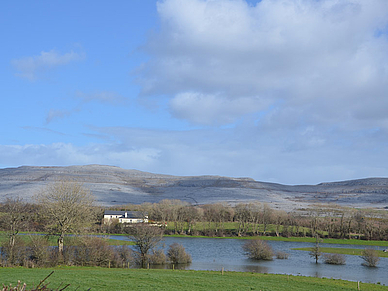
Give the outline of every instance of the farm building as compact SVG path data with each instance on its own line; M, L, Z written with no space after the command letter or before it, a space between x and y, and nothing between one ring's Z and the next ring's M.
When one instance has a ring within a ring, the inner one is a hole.
M116 211L106 210L104 213L104 224L109 224L114 220L118 220L119 223L148 223L148 215L147 215L140 211Z

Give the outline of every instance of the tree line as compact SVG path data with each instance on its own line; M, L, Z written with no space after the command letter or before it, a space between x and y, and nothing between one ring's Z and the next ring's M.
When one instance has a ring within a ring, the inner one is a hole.
M158 203L144 203L140 205L123 205L110 208L114 210L132 210L141 211L149 217L150 221L166 225L165 234L201 235L210 236L253 236L262 235L266 236L301 237L315 237L318 233L319 237L373 240L388 240L388 214L386 210L380 211L340 207L335 205L326 206L318 205L309 209L304 209L294 212L287 212L271 208L268 204L259 202L241 203L234 205L223 203L200 205L194 205L178 200L163 200ZM101 232L119 233L126 227L117 221L107 225L101 225Z
M163 200L157 203L145 203L138 205L133 204L110 207L109 210L139 211L148 216L150 222L165 226L165 234L203 235L208 236L254 236L259 235L292 237L315 237L318 233L319 237L373 240L388 240L388 213L384 210L380 211L318 205L309 209L303 209L296 212L288 212L273 209L266 203L255 202L230 205L223 203L200 205L194 205L178 200ZM19 198L8 198L0 204L0 230L7 231L12 245L18 231L41 232L46 232L57 235L59 250L63 249L63 238L66 233L77 233L84 231L91 233L125 233L126 225L114 219L108 224L103 224L103 213L109 208L94 206L92 195L77 183L61 183L50 186L35 196L35 203L27 203Z

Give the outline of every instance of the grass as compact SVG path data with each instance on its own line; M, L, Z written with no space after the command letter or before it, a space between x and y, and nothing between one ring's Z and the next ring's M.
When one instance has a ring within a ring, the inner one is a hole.
M356 239L339 239L327 238L323 239L323 243L332 244L343 244L362 245L379 246L388 247L388 241L371 241ZM216 238L241 239L254 239L258 238L264 240L282 241L299 242L315 242L315 238L311 237L291 237L261 236L231 237L224 236L226 237L213 237ZM215 230L216 226L215 222L196 222L192 228L193 231ZM224 222L223 225L223 230L236 232L238 228L239 222ZM268 234L275 233L276 225L272 224L268 224L266 230ZM198 236L176 235L167 235L173 237L189 237L206 238L209 236ZM168 222L166 229L171 231L174 230L174 222ZM304 227L300 227L298 231L309 233L309 228ZM263 224L259 224L258 232L263 232L264 228ZM320 231L319 234L323 236L327 235L327 232ZM252 226L249 226L247 232L252 231ZM280 233L282 230L284 226L280 226ZM186 225L183 229L187 231Z
M158 270L132 269L111 269L80 267L60 267L62 268L39 269L11 268L2 268L0 274L0 284L16 284L18 279L26 283L30 287L35 286L53 270L56 272L45 282L50 282L49 286L56 289L59 285L72 284L65 290L86 290L90 287L92 291L105 290L116 290L114 291L127 290L275 290L325 290L329 291L340 290L357 290L357 282L321 278L281 275L252 273L226 272L222 275L221 272L209 271ZM372 284L360 283L361 290L369 291L388 290L388 287Z
M342 248L336 248L324 247L320 247L320 251L324 253L342 254L347 255L353 255L362 256L363 249ZM388 253L384 252L381 250L376 250L379 257L388 257ZM293 250L310 251L313 249L311 248L293 248Z
M211 238L228 239L258 239L272 241L278 241L299 242L308 242L315 243L316 239L309 237L292 237L286 238L288 237L260 236L249 236L245 237L213 237ZM384 247L388 247L388 241L371 241L351 239L337 239L327 238L323 239L322 243L331 244L342 244L359 245L380 246ZM210 238L206 236L199 236L177 235L165 235L165 237L185 237L189 238L193 237L198 238Z

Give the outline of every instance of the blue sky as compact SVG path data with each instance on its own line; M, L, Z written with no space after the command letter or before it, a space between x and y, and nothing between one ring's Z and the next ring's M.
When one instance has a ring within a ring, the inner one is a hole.
M293 184L306 184L358 178L388 176L388 2L384 0L322 0L318 1L284 0L241 1L237 0L132 0L108 2L104 1L3 1L0 5L1 48L0 61L1 95L0 118L0 167L103 164L158 173L178 175L221 175L235 177L251 177L257 180Z

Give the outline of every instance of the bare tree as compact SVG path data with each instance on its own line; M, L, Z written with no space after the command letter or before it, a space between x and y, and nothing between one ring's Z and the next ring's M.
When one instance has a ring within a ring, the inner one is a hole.
M246 232L246 229L249 222L249 216L250 218L249 211L247 205L248 204L244 204L240 203L235 206L235 214L234 218L239 224L237 232L238 237L239 236L241 236L242 232Z
M17 197L15 198L7 198L5 202L2 204L1 211L4 213L0 219L0 223L1 227L5 230L7 235L9 239L8 246L10 258L13 258L14 249L16 236L23 227L25 226L27 218L27 205L23 202L21 198Z
M163 237L163 230L158 227L145 224L138 224L134 226L129 228L128 227L129 237L135 244L135 248L136 248L140 263L144 268L148 259L148 253L156 247Z
M52 233L58 234L58 251L60 256L63 256L64 240L65 234L71 232L78 232L85 226L89 225L93 220L94 215L93 208L94 199L91 193L86 189L80 183L71 181L59 181L49 185L35 196L36 200L42 207L48 217L52 223L48 226Z
M188 206L184 208L184 214L183 212L184 218L185 222L186 220L187 226L187 234L191 235L193 226L200 218L199 209L193 206Z
M319 243L322 241L319 237L320 236L316 235L316 241L315 245L312 249L309 254L311 257L315 258L316 265L317 263L318 265L318 260L319 258L322 254Z
M270 207L267 203L264 203L263 205L262 214L262 218L263 228L263 233L266 234L267 229L267 225L271 222L271 218L273 210Z

